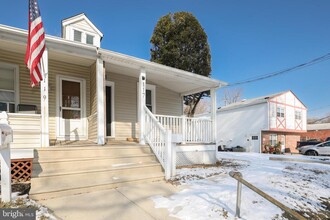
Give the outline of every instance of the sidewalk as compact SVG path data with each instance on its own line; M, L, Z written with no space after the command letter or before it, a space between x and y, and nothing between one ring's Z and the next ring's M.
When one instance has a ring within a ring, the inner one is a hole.
M155 196L169 196L179 190L176 187L163 181L148 183L142 183L135 185L131 185L114 189L81 194L39 201L37 202L44 205L54 212L55 215L60 219L66 219L73 220L77 219L82 220L91 220L89 219L98 220L121 220L140 219L147 220L151 219L168 220L173 220L177 218L169 217L169 212L165 209L158 209L154 208L154 204L150 197Z

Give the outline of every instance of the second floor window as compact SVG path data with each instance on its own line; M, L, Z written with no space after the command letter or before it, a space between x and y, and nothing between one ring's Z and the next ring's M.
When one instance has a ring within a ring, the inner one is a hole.
M94 44L94 36L87 34L86 35L86 43L92 45Z
M300 111L295 111L295 119L297 120L301 120L302 118L302 112Z
M277 107L276 116L279 117L284 118L285 116L285 109L282 107Z
M75 30L74 31L74 41L81 42L82 40L82 32Z

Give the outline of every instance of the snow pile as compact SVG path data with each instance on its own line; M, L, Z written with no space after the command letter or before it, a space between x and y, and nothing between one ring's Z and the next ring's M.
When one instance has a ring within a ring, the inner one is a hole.
M220 160L222 165L210 168L190 168L178 169L178 176L172 181L181 183L182 190L178 193L173 195L169 198L161 197L152 197L156 208L167 208L172 216L182 219L239 219L235 217L237 181L229 176L228 173L233 170L239 170L243 175L244 179L251 183L274 198L303 215L308 219L328 219L330 215L329 205L330 197L330 166L325 164L273 161L269 160L269 155L246 153L223 153ZM241 219L288 219L286 215L283 211L243 185L242 196L241 215Z

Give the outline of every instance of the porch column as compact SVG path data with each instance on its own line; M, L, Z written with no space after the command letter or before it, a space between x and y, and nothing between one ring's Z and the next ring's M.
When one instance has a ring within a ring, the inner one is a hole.
M43 79L40 84L41 104L41 147L49 147L49 120L48 122L49 116L49 99L48 95L49 95L48 89L49 91L48 84L48 50L49 49L45 48L42 58L42 68L44 72Z
M144 132L145 134L145 113L144 108L146 100L146 72L144 68L143 67L140 71L139 82L139 101L138 106L139 112L138 110L139 116L138 114L139 119L140 129L140 139L139 143L142 145L145 145Z
M100 145L104 145L105 143L105 87L104 83L105 81L104 68L103 61L101 58L97 58L96 63L96 87L97 107L97 144Z
M213 88L210 90L211 102L211 112L212 128L212 138L214 143L216 143L217 133L217 109L216 94L216 90L217 89Z

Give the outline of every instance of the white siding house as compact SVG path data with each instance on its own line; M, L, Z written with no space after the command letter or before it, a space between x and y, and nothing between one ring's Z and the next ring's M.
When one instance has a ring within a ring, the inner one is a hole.
M299 141L299 134L306 131L306 108L302 102L290 91L275 94L242 101L219 108L217 112L217 124L218 128L217 133L217 145L221 145L223 147L233 147L240 146L245 148L249 152L263 152L265 146L273 146L281 142L281 148L283 152L285 148L290 148L290 151L295 151L296 141Z

